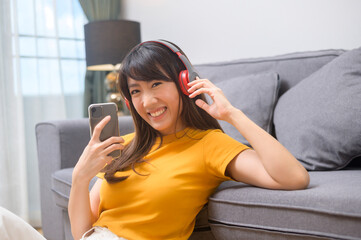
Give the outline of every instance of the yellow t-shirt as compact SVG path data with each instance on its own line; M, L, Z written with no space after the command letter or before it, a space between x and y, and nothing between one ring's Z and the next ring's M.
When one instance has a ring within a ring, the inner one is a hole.
M131 240L154 239L188 239L194 228L196 215L207 202L208 198L222 181L231 179L225 176L225 171L228 164L235 156L248 147L240 143L218 130L209 130L205 131L188 128L176 134L163 137L162 147L158 148L160 142L159 138L145 159L148 161L140 164L134 169L142 175L135 174L132 169L122 172L117 172L116 176L130 176L125 181L110 184L103 180L100 191L100 202L99 211L100 215L94 226L106 227L119 236ZM134 134L124 135L125 145L133 138ZM103 178L104 173L97 176Z

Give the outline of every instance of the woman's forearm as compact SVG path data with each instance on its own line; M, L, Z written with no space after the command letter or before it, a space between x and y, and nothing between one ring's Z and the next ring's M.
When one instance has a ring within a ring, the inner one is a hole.
M303 188L307 186L309 181L309 176L307 172L304 168L292 154L280 143L268 133L248 118L244 113L237 109L233 109L227 121L234 126L249 143L256 152L260 159L265 169L274 180L282 185L291 187Z
M266 171L266 177L271 177L276 184L276 188L285 189L296 189L308 187L309 177L308 173L305 169L291 153L281 144L274 138L248 118L242 111L233 107L224 95L222 91L207 79L201 79L197 78L197 79L188 83L189 88L188 91L190 93L189 97L194 98L201 94L207 94L212 98L213 103L209 104L200 99L195 100L196 105L204 110L213 117L218 120L223 120L233 125L246 139L251 145L255 151L256 155L256 161L262 165L263 172ZM227 170L231 172L235 169L236 174L242 171L244 168L239 170L236 166L240 164L234 164ZM239 161L231 161L234 163L241 162ZM252 153L254 158L255 153Z
M73 176L73 180L70 195L69 201L68 210L71 226L72 234L75 240L80 239L84 233L92 227L93 222L94 222L90 204L89 191L88 189L89 185L89 181L79 180Z

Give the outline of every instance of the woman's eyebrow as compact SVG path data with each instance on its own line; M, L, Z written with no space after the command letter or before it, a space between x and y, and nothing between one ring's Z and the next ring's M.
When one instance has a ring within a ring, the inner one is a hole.
M128 88L135 87L139 87L139 84L137 83L131 83L133 84L129 84L128 87Z

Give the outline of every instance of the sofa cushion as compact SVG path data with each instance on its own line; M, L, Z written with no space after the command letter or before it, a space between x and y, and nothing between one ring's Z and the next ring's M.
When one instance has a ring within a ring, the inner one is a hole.
M217 239L237 239L237 236L244 236L244 239L355 239L361 239L361 170L341 170L339 171L318 171L310 172L311 183L307 189L294 191L270 190L254 187L241 183L230 181L222 183L217 192L210 197L208 208L212 232Z
M69 199L72 180L72 176L73 168L67 168L56 171L52 175L52 187L51 189L53 193L56 205L62 208L67 209L68 207L68 203ZM91 181L89 187L90 191L92 187L97 179L97 177L94 177Z
M262 73L252 75L235 77L227 80L215 83L215 85L222 89L224 94L233 106L241 110L252 120L259 126L270 133L271 133L273 124L272 120L274 107L278 98L279 82L278 73ZM250 145L247 141L237 130L237 129L230 124L224 121L219 121L224 131L233 138L245 144Z
M345 53L332 61L288 91L280 98L277 104L274 115L274 122L277 139L309 170L329 170L340 169L344 167L353 159L361 155L361 47Z

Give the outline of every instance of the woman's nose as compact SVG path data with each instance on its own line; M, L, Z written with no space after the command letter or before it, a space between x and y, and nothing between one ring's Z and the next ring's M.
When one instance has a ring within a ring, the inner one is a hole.
M143 106L146 107L152 106L153 104L157 102L157 98L151 93L145 93L143 96Z

